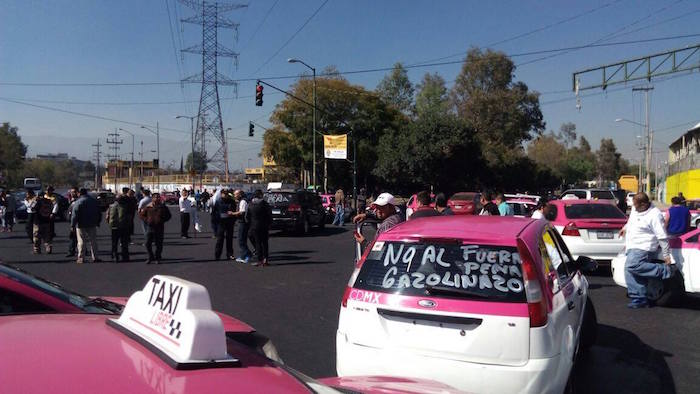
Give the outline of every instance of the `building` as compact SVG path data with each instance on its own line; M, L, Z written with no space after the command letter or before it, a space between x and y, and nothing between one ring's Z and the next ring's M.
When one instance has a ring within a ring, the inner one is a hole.
M668 175L666 179L666 191L664 199L666 203L670 203L670 199L681 191L686 199L700 199L700 122L669 146L668 169Z

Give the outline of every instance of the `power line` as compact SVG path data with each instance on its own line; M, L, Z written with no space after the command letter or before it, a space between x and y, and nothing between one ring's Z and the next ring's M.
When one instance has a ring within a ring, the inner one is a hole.
M141 127L142 126L152 128L156 128L157 126L134 122L123 120L97 115L89 114L73 111L40 105L28 103L16 100L0 97L0 101L10 102L13 103L52 111L90 118L114 122L132 125ZM165 130L181 133L192 134L188 131L170 128L160 127L160 130Z
M276 0L272 5L267 11L265 15L254 31L253 33L244 45L241 50L241 51L246 48L247 48L250 43L262 27L273 10L279 2L279 0Z
M679 0L674 3L660 8L661 9L656 10L651 13L624 26L623 26L615 31L604 36L590 43L591 44L597 44L603 41L609 40L619 33L626 30L631 27L662 12L679 3L685 0ZM521 66L530 64L545 60L572 52L582 48L573 48L570 50L565 51L562 53L558 53L527 61L516 65L517 66ZM582 47L588 47L587 45Z
M329 0L325 0L314 12L295 32L280 48L251 74L255 74L261 70L265 66L285 48L306 26L310 22L313 17L317 15L323 7L327 4Z
M552 53L574 50L601 47L606 47L644 43L699 37L700 33L680 35L643 39L583 45L539 50L510 54L505 54L510 57L520 57L539 54ZM173 85L180 84L180 82L131 82L127 83L123 82L103 83L35 83L13 82L0 82L0 86L34 86L38 87L49 86L83 87L114 86L138 86L161 85ZM331 74L320 73L318 77L341 75L350 75L368 73L391 71L395 67L392 66L388 67L381 67L335 72ZM274 80L297 79L299 75L281 75L279 76L274 76L254 78L245 78L232 80L232 82L254 82L260 80ZM462 59L458 60L429 63L417 65L409 65L403 67L407 69L422 68L457 64L462 63L467 59Z
M616 0L616 1L607 3L584 12L541 27L533 29L533 30L491 43L485 45L485 47L491 47L515 40L521 38L546 30L577 19L584 16L588 15L622 1L623 0ZM413 64L422 64L436 61L440 61L458 56L464 56L467 54L463 51L441 57L415 63Z

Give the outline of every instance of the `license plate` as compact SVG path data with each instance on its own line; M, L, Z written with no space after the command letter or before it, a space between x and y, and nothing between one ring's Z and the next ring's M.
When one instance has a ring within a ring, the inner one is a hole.
M273 209L272 212L272 214L277 214L277 215L281 214L281 210L277 209Z
M598 239L613 239L614 237L613 232L609 231L598 231L596 234Z

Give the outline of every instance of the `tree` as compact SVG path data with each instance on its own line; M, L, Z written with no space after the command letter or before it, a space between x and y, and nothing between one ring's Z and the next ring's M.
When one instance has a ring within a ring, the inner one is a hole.
M445 80L437 73L432 74L426 73L421 82L417 85L418 91L415 102L415 112L417 117L424 117L430 114L439 116L443 116L449 111L447 89L445 85Z
M19 172L23 165L23 161L27 151L27 146L21 142L21 138L18 134L18 128L11 126L9 122L5 122L0 127L0 178L6 178L6 182L10 185L18 186L22 180Z
M380 81L376 90L382 100L391 105L396 109L405 114L409 114L412 108L413 102L414 88L407 74L407 71L400 62L395 64L393 70Z
M562 180L565 178L567 165L567 148L559 142L557 136L551 132L550 133L539 137L528 145L527 152L528 157L541 167L546 168L555 176Z
M619 178L621 167L621 154L617 152L616 147L612 139L607 139L603 138L601 142L599 150L596 152L597 160L597 170L599 179L605 181L617 180Z
M563 123L560 127L560 137L564 142L567 148L571 147L576 140L577 139L576 126L574 123L569 122Z
M193 157L192 152L188 154L185 163L185 167L190 173L193 169L195 173L203 173L207 168L207 163L206 154L195 150L194 155L194 163L192 157ZM181 161L180 171L183 172L182 163L182 158Z
M452 105L461 118L465 120L470 128L474 130L481 143L484 156L490 166L498 167L519 160L523 155L522 144L542 132L546 126L539 105L538 93L529 91L526 83L513 81L514 63L505 53L488 50L484 52L474 47L468 52L466 60L451 92Z
M358 186L363 183L372 186L374 181L371 172L377 160L377 147L381 135L397 128L408 119L379 98L376 93L368 91L360 86L352 85L345 79L339 77L327 78L317 78L317 133L316 137L318 170L323 169L323 140L321 134L344 134L352 132L349 136L349 151L348 159L353 160L352 153L353 138L357 139ZM298 176L301 169L312 169L312 107L289 96L278 104L270 119L277 131L264 139L262 153L272 155L279 166L290 168ZM352 185L352 165L344 160L328 160L328 183L333 188L340 186L348 188ZM312 101L313 81L304 77L291 87L291 94L308 102ZM318 173L317 179L323 178Z

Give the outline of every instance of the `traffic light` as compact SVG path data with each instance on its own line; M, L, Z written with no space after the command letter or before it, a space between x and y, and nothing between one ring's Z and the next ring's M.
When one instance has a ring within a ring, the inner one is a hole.
M263 104L263 86L258 83L256 86L256 90L255 103L256 106L262 106Z
M254 135L254 124L251 122L249 122L249 137L253 137Z

